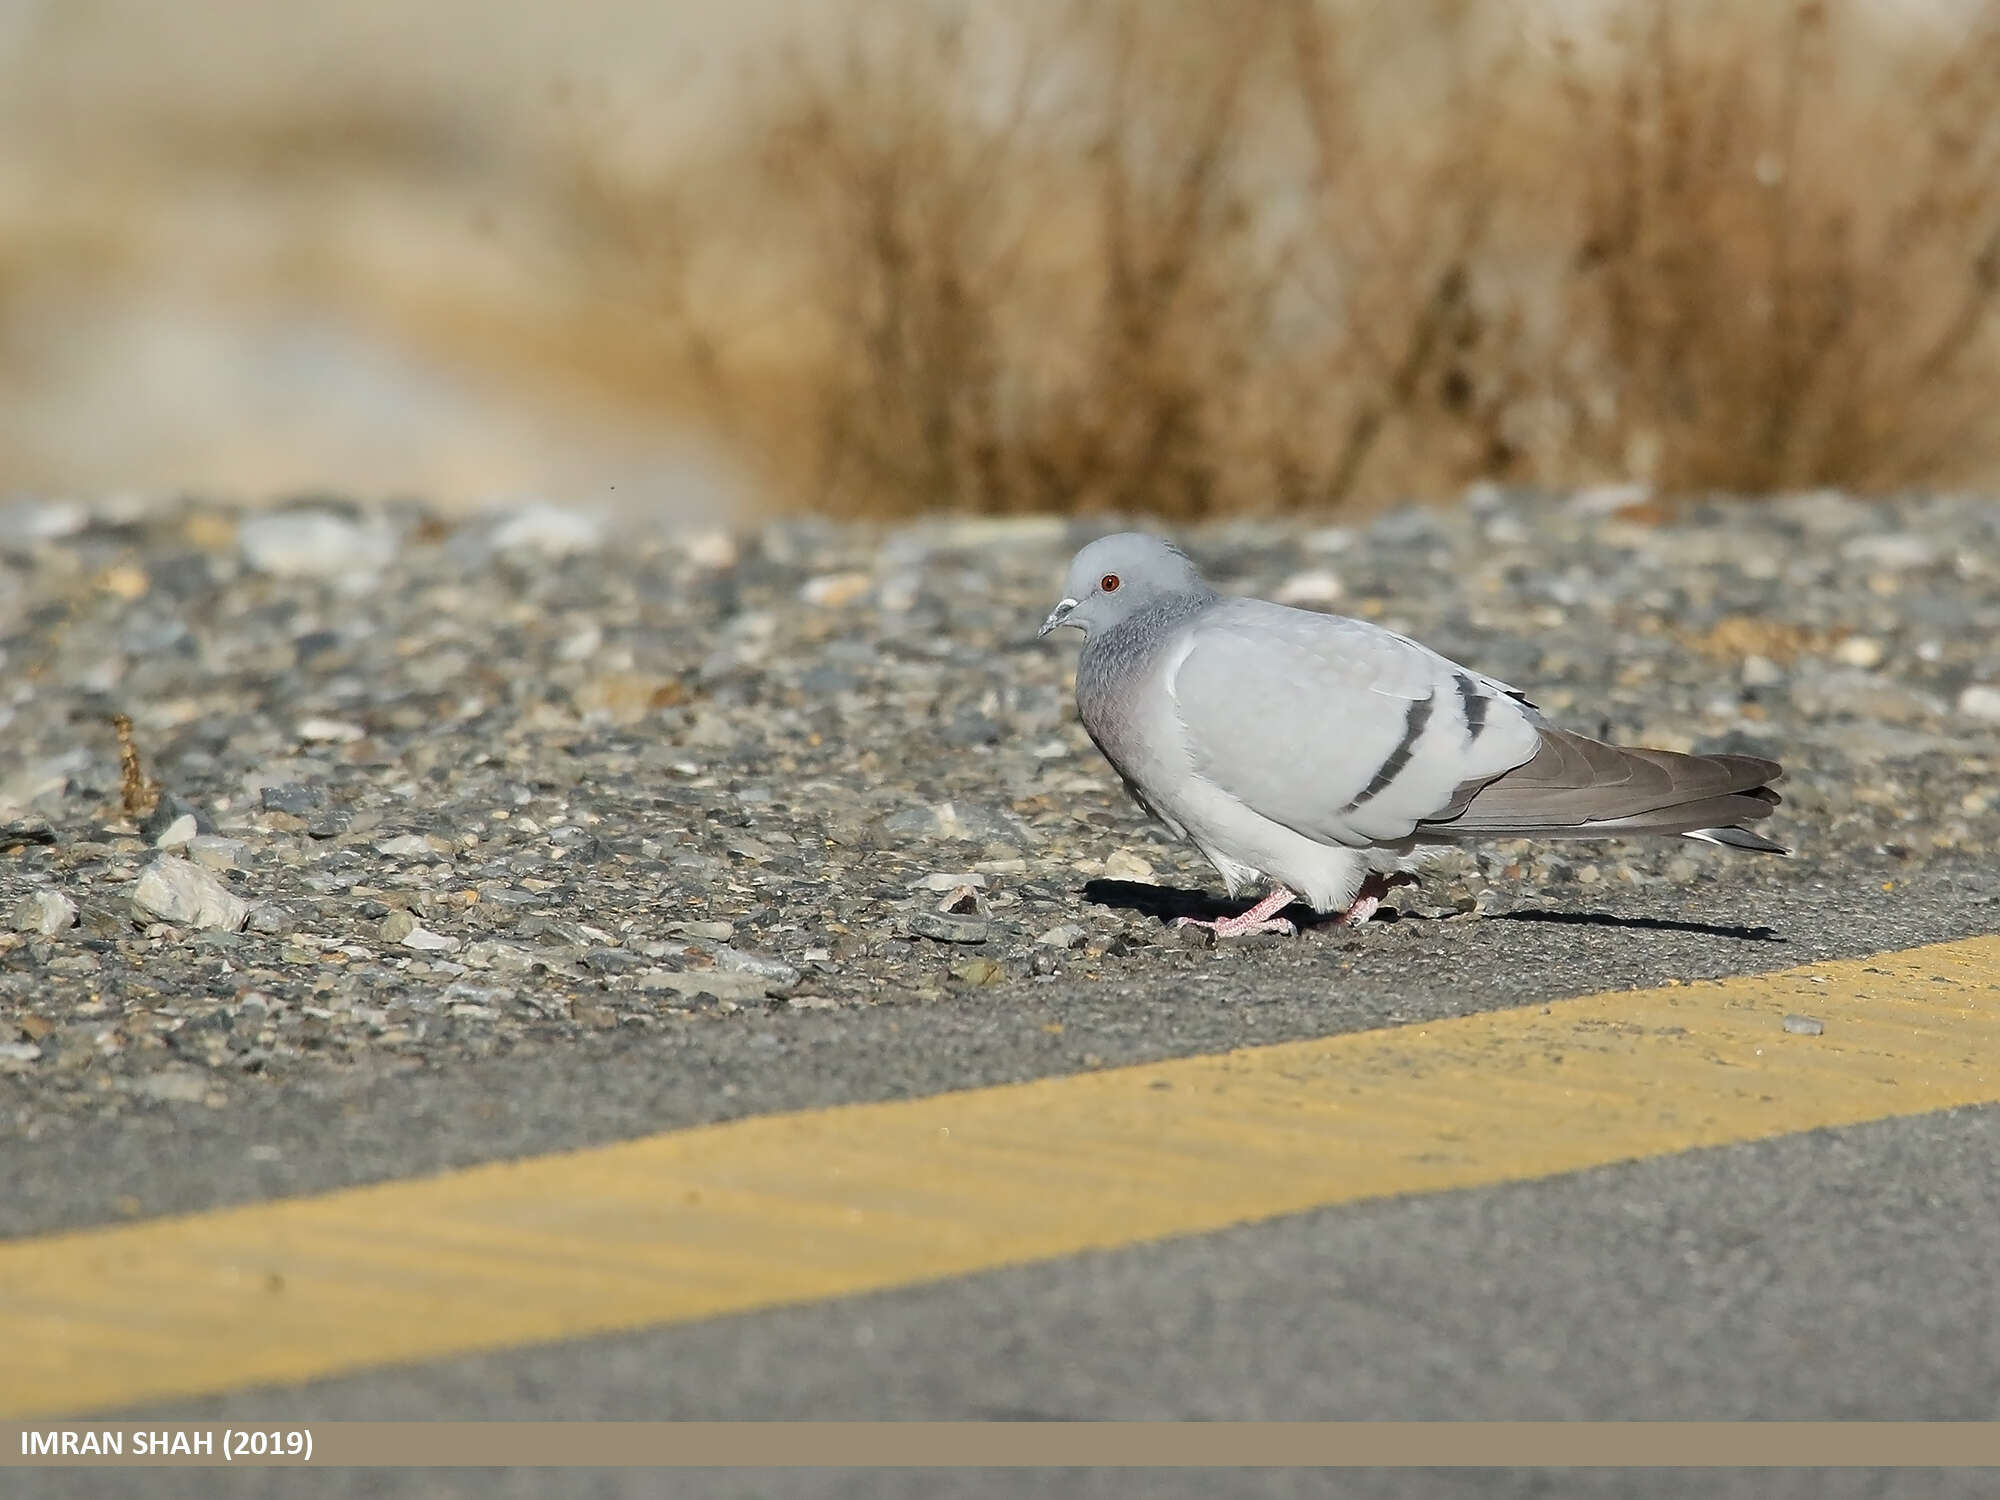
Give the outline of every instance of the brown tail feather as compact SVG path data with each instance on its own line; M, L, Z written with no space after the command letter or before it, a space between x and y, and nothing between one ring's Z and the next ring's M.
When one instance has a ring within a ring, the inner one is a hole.
M1742 755L1693 755L1651 749L1614 746L1554 728L1543 728L1538 752L1527 762L1491 780L1463 784L1440 816L1422 825L1424 837L1447 840L1505 837L1574 838L1690 834L1738 848L1782 849L1741 826L1768 817L1781 798L1767 784L1784 774L1778 762Z

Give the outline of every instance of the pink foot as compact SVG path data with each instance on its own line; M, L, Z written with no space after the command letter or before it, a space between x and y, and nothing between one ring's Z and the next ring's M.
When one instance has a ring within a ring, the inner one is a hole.
M1380 896L1371 894L1360 896L1342 913L1334 919L1336 924L1357 927L1368 922L1379 908L1381 903Z
M1283 887L1278 887L1246 912L1234 917L1215 919L1178 918L1174 925L1178 927L1198 927L1210 929L1220 938L1233 937L1262 932L1275 932L1293 936L1297 930L1293 922L1273 915L1295 899L1294 893Z
M1336 924L1357 927L1364 924L1374 916L1390 889L1398 885L1416 884L1416 877L1404 871L1387 876L1371 873L1367 876L1351 905L1335 919Z

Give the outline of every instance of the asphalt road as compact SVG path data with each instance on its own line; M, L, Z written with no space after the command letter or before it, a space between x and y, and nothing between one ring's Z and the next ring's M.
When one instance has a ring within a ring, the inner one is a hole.
M255 1419L1094 1418L1201 1419L2000 1418L2000 1109L1989 1106L1829 1130L1510 1185L1339 1207L1262 1224L801 1307L178 1403L148 1415ZM2000 875L1980 866L1882 867L1805 868L1746 907L1743 891L1590 892L1571 907L1433 922L1409 919L1289 948L1276 940L1202 968L1173 989L1070 979L961 992L933 1004L825 1014L774 1009L766 1026L718 1025L387 1078L338 1092L304 1083L220 1112L193 1106L82 1126L0 1158L0 1229L10 1236L289 1195L777 1110L892 1098L1468 1013L1637 984L1765 970L1994 931ZM1994 1476L1952 1472L1300 1473L762 1472L758 1474L359 1472L32 1473L13 1492L34 1495L1004 1495L1046 1492L1169 1495L1968 1495L1993 1493Z
M1123 978L1109 965L1099 981L1068 977L949 992L935 1002L812 1013L773 1006L764 1025L724 1022L638 1036L622 1031L577 1045L357 1082L333 1074L248 1095L225 1111L184 1105L83 1123L0 1154L0 1234L9 1237L335 1188L776 1111L896 1098L1407 1023L1606 990L1773 970L2000 930L2000 872L1980 863L1909 865L1886 857L1828 867L1795 860L1782 884L1593 892L1484 919L1378 921L1355 933L1321 932L1300 940L1266 936L1182 970L1171 983Z

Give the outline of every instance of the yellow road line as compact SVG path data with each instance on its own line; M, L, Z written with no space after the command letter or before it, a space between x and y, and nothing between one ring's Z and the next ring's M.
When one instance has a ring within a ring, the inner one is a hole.
M899 1102L770 1116L313 1197L0 1244L0 1413L15 1417L95 1410L845 1295L1240 1224L1356 1200L1507 1182L1812 1129L2000 1100L2000 936L1760 976L1575 999L1537 1007ZM1788 1034L1780 1023L1792 1011L1823 1021L1823 1035Z

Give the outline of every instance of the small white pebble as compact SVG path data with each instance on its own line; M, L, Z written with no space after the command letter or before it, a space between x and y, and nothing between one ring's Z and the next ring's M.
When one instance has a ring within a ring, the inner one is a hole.
M183 814L172 821L155 840L155 847L161 849L175 849L189 844L197 837L198 825L193 814Z
M884 612L892 614L905 614L914 609L921 595L921 577L913 572L894 573L885 580L877 591L877 602Z
M1763 655L1753 654L1746 657L1741 668L1741 681L1747 687L1772 687L1784 681L1784 670L1774 661Z
M1975 684L1963 689L1957 701L1958 712L1968 717L1989 721L2000 721L2000 686L1984 684Z
M987 885L986 875L978 873L933 872L914 879L910 882L911 888L942 892L949 892L961 886L968 886L983 890Z
M1154 867L1144 858L1129 850L1119 849L1105 859L1103 869L1106 878L1141 882L1151 881L1155 875Z
M679 546L690 561L703 568L717 571L733 567L738 559L738 548L734 537L726 530L720 528L690 533L677 539Z
M1815 1018L1800 1014L1789 1014L1783 1018L1782 1024L1784 1032L1796 1035L1817 1036L1824 1033L1824 1023Z
M1300 545L1304 551L1325 555L1332 555L1347 551L1358 541L1358 532L1352 527L1336 526L1309 531L1300 538Z
M872 585L872 579L866 572L851 571L823 575L810 579L799 589L800 602L821 607L836 608L857 601L867 593Z
M1925 538L1907 533L1889 533L1857 536L1843 545L1842 554L1846 560L1884 569L1901 570L1928 568L1938 560L1939 552L1936 546Z
M1886 654L1883 645L1872 637L1854 636L1840 642L1833 652L1834 658L1842 664L1862 669L1873 669L1881 664Z
M1344 592L1342 582L1335 573L1327 569L1313 569L1295 573L1280 584L1272 597L1279 603L1297 606L1310 606L1330 604L1339 600Z
M517 509L497 525L491 534L492 546L501 551L519 550L535 552L551 557L561 557L598 549L604 541L606 526L602 517L571 508L539 502Z
M1580 489L1571 497L1568 506L1572 513L1583 516L1607 516L1624 509L1643 504L1652 498L1651 486L1641 483L1611 483Z
M24 896L16 907L14 925L16 931L44 936L52 936L72 926L77 921L78 907L68 896L59 891L43 890Z
M211 870L221 871L242 867L248 847L241 840L211 835L201 835L188 840L187 855L195 863Z
M566 662L580 662L596 654L604 642L602 627L591 621L564 639L558 647L556 654L559 660Z
M301 721L296 728L297 737L305 743L352 743L365 737L365 730L360 726L349 722L314 716Z

